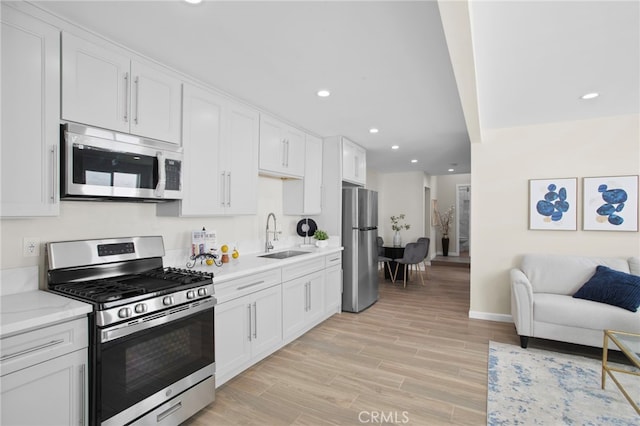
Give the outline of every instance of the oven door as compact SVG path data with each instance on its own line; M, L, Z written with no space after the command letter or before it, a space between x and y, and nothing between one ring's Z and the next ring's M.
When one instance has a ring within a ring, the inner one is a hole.
M100 331L95 371L96 415L98 424L127 424L170 399L212 376L215 370L214 357L214 316L213 311L214 299L210 298L153 314L123 325L117 325Z
M121 199L126 198L152 200L181 199L182 153L170 151L156 147L119 142L114 140L76 133L64 132L65 141L62 154L63 172L61 176L61 196L66 199L101 198Z

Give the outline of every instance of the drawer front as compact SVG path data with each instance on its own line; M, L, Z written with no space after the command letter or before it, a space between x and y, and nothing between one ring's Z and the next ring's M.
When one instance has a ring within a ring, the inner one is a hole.
M275 269L264 272L248 275L248 276L232 280L216 285L214 279L214 294L218 304L249 294L280 284L282 279L281 269Z
M321 257L322 258L315 258L304 261L301 261L291 265L282 268L282 281L285 282L311 273L319 270L324 269L325 260Z
M337 265L341 265L342 261L342 252L338 252L333 254L325 256L325 268L328 268Z
M16 371L80 349L88 347L88 319L85 317L78 319L42 328L2 339L0 343L0 377Z

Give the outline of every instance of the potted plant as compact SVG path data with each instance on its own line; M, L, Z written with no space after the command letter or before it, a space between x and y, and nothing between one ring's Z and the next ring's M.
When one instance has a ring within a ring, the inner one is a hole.
M399 222L405 218L405 214L401 214L398 216L392 216L390 217L392 224L392 228L395 232L393 239L393 245L398 247L402 245L402 241L400 233L401 229L406 229L406 230L410 229L410 225L405 223L404 225Z
M442 235L442 244L443 256L448 256L449 240L449 231L454 212L454 207L452 204L443 214L436 210L435 212L437 219L437 226L440 230Z
M328 244L329 235L324 231L322 230L316 230L313 236L316 240L316 246L319 247L326 247Z

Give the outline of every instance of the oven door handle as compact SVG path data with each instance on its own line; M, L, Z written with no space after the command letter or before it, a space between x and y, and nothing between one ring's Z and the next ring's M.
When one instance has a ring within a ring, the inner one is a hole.
M104 329L100 331L100 342L104 343L118 339L132 334L141 331L168 323L208 309L213 309L215 302L215 298L208 298L186 305L180 306L156 313L128 322L120 324Z

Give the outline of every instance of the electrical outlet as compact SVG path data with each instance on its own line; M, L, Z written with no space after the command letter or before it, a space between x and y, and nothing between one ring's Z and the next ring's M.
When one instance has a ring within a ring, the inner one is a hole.
M23 237L23 257L35 257L39 256L40 242L39 238L35 237Z

